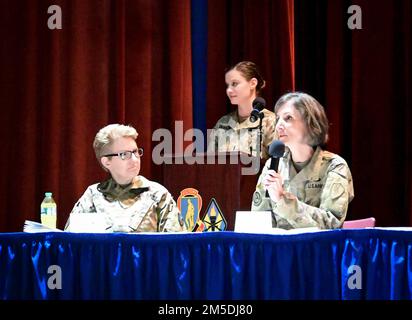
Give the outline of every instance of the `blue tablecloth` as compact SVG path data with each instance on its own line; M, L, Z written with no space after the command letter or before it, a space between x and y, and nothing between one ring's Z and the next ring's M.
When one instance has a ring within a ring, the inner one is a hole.
M303 234L287 235L242 234L231 232L180 234L128 234L10 233L0 234L0 299L166 299L170 300L183 299L391 299L412 299L412 266L411 262L412 232L374 229L358 230L337 230Z

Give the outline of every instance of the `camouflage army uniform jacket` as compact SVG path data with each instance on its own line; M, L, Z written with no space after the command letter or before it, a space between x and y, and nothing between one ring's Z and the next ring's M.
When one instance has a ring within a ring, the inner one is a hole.
M141 193L124 204L124 201L108 201L102 193L97 188L98 184L94 184L88 187L82 196L75 205L71 214L79 213L96 212L104 215L108 231L125 232L172 232L185 231L186 229L181 218L180 212L176 204L168 190L158 183L149 180L139 175L133 187L138 188L148 188L147 191ZM64 229L70 231L70 218Z
M213 129L209 139L208 148L208 152L226 152L239 151L253 156L257 156L257 145L259 130L259 121L252 123L249 118L239 123L237 110L220 118ZM266 109L263 109L264 117L262 120L262 138L261 143L262 149L260 155L261 158L266 160L268 157L268 147L275 138L275 125L276 117L274 113Z
M285 192L284 196L277 202L265 197L266 193L262 180L270 165L270 158L266 163L259 178L253 197L252 210L259 211L272 211L273 220L273 226L285 229L308 227L318 227L322 229L340 228L345 219L349 203L354 198L354 191L351 173L346 161L338 155L325 151L318 147L307 165L298 173L292 163L289 150L287 148L284 157L280 158L278 170L283 179L283 185Z

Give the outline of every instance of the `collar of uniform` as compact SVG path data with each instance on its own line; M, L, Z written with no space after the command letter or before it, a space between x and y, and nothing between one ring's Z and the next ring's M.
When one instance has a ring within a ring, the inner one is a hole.
M310 180L317 181L320 179L319 175L322 162L322 158L319 154L323 151L322 150L319 146L317 146L313 155L310 161L307 166L302 169L303 170L301 171L306 170Z
M136 188L149 187L149 184L147 179L142 176L138 175L140 176L135 176L137 177L133 180L133 184L132 188Z
M245 128L254 129L258 128L259 124L259 122L253 123L250 121L250 117L247 117L244 121L240 122L239 121L237 110L232 112L228 115L227 121L220 124L219 127L225 129L230 128L234 130L244 129Z
M149 187L147 179L146 179L141 176L136 176L132 183L132 187L130 189L130 193L132 194L139 195L144 192L149 191Z
M295 175L299 175L300 172L304 172L306 176L308 176L309 180L317 181L320 179L319 174L322 161L322 157L318 155L322 152L322 149L318 146L312 156L309 163L299 172ZM290 163L292 162L290 150L286 145L285 150L285 152L283 158L287 159L287 160L292 167L294 166Z
M253 123L250 120L250 115L241 122L239 120L240 118L238 114L238 111L237 111L233 114L235 114L235 120L237 125L237 129L257 129L259 126L259 121L257 121Z
M134 198L144 192L149 190L147 183L143 177L137 176L133 181L133 182L126 185L120 185L111 177L105 181L101 182L97 187L97 188L105 197L108 201L112 201L117 200L123 201L127 199Z
M285 150L284 154L282 158L284 158L291 161L290 149L286 146L285 145Z

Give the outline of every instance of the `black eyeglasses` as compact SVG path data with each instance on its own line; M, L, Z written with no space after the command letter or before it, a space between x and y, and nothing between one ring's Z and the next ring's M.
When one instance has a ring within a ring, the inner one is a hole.
M132 158L132 154L133 154L137 157L135 158L140 158L143 154L143 148L139 148L131 151L125 151L117 153L103 155L102 157L117 156L118 156L123 160L128 160Z

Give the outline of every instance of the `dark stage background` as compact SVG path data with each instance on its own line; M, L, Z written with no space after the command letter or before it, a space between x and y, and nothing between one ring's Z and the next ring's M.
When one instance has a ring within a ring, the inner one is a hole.
M1 149L0 166L3 170L0 186L0 231L21 231L25 219L39 220L39 206L45 191L52 191L58 205L59 227L63 226L74 203L89 185L106 178L93 155L92 142L97 130L109 123L119 122L134 125L139 131L138 144L145 148L141 174L153 180L163 181L161 168L151 161L151 151L158 142L151 140L153 131L159 128L174 130L175 121L183 121L185 130L194 127L204 130L213 126L219 117L232 110L225 93L224 73L225 67L241 60L252 60L258 64L268 84L262 93L271 108L280 95L292 89L305 91L313 95L325 106L331 125L329 150L340 154L348 161L354 178L355 198L349 208L348 219L376 216L378 226L412 226L411 81L412 1L359 1L332 0L328 1L282 0L48 0L0 0L0 133ZM62 8L63 26L62 30L49 30L47 8L58 4ZM349 30L347 23L349 16L348 9L354 3L362 8L362 30Z

